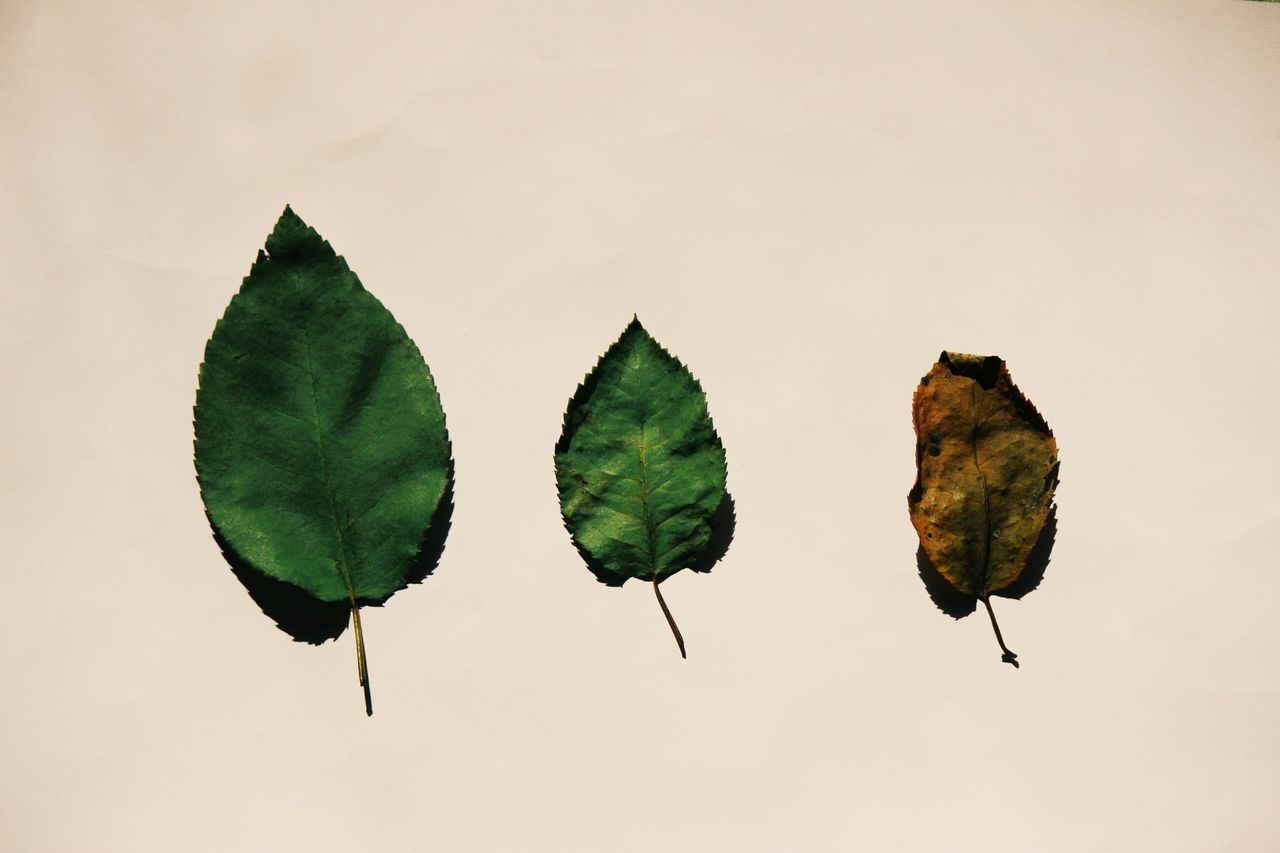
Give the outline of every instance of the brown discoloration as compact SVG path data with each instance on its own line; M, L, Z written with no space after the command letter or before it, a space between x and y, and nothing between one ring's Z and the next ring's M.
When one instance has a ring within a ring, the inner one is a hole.
M909 495L910 516L927 556L939 573L960 592L982 599L1012 584L1020 575L1049 514L1057 478L1057 446L1049 426L1011 380L1001 359L944 352L916 391L912 413L917 437L917 480Z

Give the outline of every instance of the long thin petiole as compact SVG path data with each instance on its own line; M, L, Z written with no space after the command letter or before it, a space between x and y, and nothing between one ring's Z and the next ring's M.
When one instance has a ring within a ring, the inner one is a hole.
M672 631L680 651L682 658L687 658L684 641L680 631L663 597L659 588L659 581L656 571L652 580L653 588L659 604L666 619Z
M1001 661L1012 664L1015 668L1019 667L1016 653L1012 652L1005 644L993 610L989 601L989 596L981 598L986 608L998 642L1003 653Z
M371 694L368 675L367 662L363 634L358 605L353 600L352 607L353 621L356 645L357 665L359 683L363 690L366 714L371 717L372 711Z

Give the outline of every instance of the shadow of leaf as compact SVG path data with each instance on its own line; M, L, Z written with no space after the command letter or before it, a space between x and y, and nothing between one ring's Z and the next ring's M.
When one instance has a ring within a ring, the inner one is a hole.
M314 598L300 587L263 574L254 568L233 549L210 519L210 525L214 539L235 576L245 588L252 600L280 629L298 641L317 645L331 639L335 639L345 631L351 615L351 606L342 602L323 602Z
M969 615L976 609L977 599L961 592L951 585L937 570L928 557L923 546L918 546L916 558L919 575L933 603L945 614L955 619L959 619Z
M696 561L687 567L693 571L706 574L726 555L736 530L736 506L731 495L727 492L710 519L711 535L706 548Z
M995 596L1014 599L1019 599L1038 587L1045 574L1056 538L1056 506L1052 506L1025 567L1017 580L1007 588L990 593ZM975 611L978 599L956 590L935 568L922 546L917 549L916 560L919 575L932 601L943 613L959 620Z
M732 496L726 491L724 498L710 517L711 535L706 547L696 560L687 568L700 573L707 573L726 555L736 531L736 507ZM600 583L614 587L620 587L630 578L622 577L608 570L579 544L576 538L571 536L571 540L587 567Z
M317 645L340 636L350 622L351 608L349 602L320 602L300 587L261 573L235 551L209 518L213 537L235 576L242 584L255 604L283 631L298 641ZM450 459L446 489L434 513L402 589L412 584L420 583L432 574L439 563L451 525L454 506L454 461ZM360 606L382 606L386 600L357 599Z
M1028 558L1026 566L1016 581L1003 589L992 592L995 596L1013 599L1019 599L1037 588L1045 575L1055 541L1057 528L1056 515L1056 504L1050 510L1040 534Z

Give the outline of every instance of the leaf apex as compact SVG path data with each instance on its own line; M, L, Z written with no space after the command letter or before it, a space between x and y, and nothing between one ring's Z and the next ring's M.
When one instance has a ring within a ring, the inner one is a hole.
M265 247L267 254L271 256L290 253L303 247L318 243L328 247L327 242L293 210L290 204L286 206L266 240Z
M288 224L294 226L306 227L306 223L301 218L292 208L290 204L286 204L284 209L277 221L277 229L283 224Z

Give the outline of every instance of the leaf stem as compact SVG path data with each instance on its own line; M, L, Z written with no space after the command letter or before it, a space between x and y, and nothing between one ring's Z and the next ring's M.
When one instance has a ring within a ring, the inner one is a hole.
M687 659L684 641L680 631L659 589L659 578L655 570L652 580L654 592L663 613L672 631L680 651L682 658Z
M365 647L359 611L359 607L353 599L352 604L352 610L354 630L356 644L357 666L359 683L363 690L366 714L372 716L372 709L371 694L368 675Z
M981 599L985 606L991 622L998 643L1003 653L1001 661L1012 664L1016 669L1020 666L1017 660L1017 655L1008 648L1005 644L993 610L989 601L989 596L985 596Z

